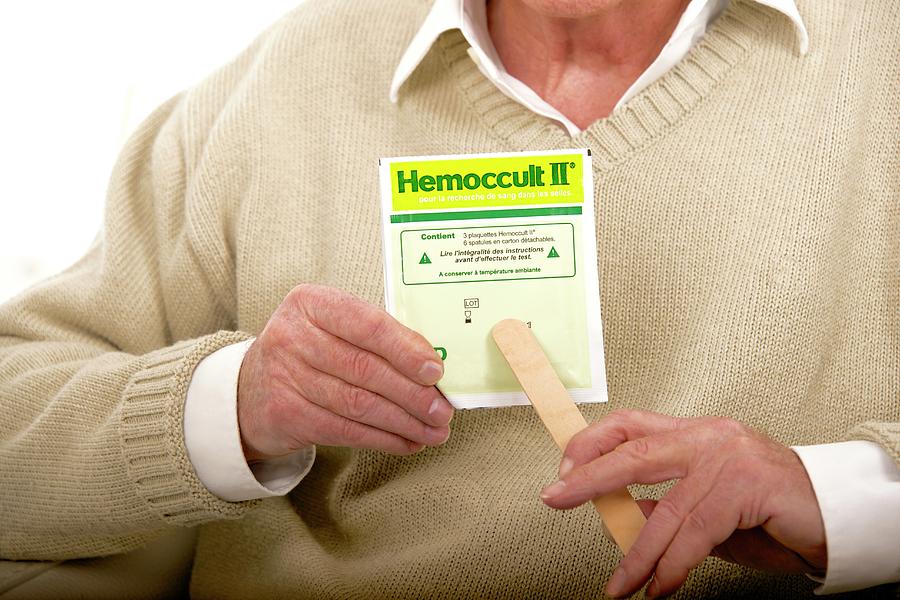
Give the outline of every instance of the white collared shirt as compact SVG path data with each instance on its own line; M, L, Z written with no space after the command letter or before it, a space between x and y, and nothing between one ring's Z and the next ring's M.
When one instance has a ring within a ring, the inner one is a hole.
M829 593L857 589L900 579L900 520L888 516L900 514L900 471L882 448L870 442L856 441L794 448L809 474L822 511L829 551L828 572L817 593ZM195 370L187 394L185 409L185 445L196 474L208 489L225 500L234 501L283 495L295 487L311 468L315 454L312 447L292 455L248 466L243 456L236 413L237 377L248 342L225 347L205 358ZM506 95L541 116L556 121L573 136L581 131L574 123L504 69L487 31L485 0L436 0L432 9L399 62L388 95L396 103L404 83L415 70L441 33L458 28L470 45L469 54L484 76ZM619 99L616 110L676 65L704 34L711 23L726 7L729 0L691 0L659 56ZM806 54L809 43L806 27L793 0L756 0L780 12L794 24L800 54Z
M545 101L529 87L508 73L498 55L488 32L485 0L436 0L431 11L399 62L392 81L389 96L396 103L401 86L415 70L440 35L448 30L459 29L470 45L468 53L485 77L496 85L504 94L536 113L558 122L574 137L581 130L569 119ZM615 109L619 108L677 64L705 33L707 28L728 5L729 0L691 0L679 20L668 41L652 64L642 73L617 102ZM780 11L793 22L799 41L799 52L806 54L808 46L808 33L793 0L768 0L761 3Z

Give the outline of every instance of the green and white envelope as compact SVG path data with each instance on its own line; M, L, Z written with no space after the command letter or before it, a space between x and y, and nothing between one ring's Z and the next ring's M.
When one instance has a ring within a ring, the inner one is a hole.
M563 150L559 151L389 158L380 160L380 178L385 276L385 299L388 312L429 340L444 360L445 374L437 386L457 409L528 404L528 400L490 336L492 326L505 318L518 318L530 326L575 402L604 402L607 398L599 293L591 159L588 150Z

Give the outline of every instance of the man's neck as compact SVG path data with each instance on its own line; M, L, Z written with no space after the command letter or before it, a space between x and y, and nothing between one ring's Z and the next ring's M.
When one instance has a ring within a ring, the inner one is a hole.
M542 11L521 0L489 0L487 7L489 33L506 70L533 90L582 129L611 113L619 99L656 58L672 34L689 0L635 0L613 1L589 14L566 15L566 8Z

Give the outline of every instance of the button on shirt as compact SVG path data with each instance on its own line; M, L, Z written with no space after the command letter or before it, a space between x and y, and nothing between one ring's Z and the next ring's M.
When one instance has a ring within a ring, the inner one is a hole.
M828 548L828 571L816 593L835 593L900 580L900 490L900 469L880 446L865 440L794 448L808 472L822 510ZM252 340L223 348L205 358L196 368L187 393L184 422L186 450L200 481L212 492L228 502L283 495L295 487L311 469L315 456L315 447L305 448L291 455L248 465L243 455L237 421L237 382L241 361ZM436 0L427 18L400 59L389 90L385 90L393 103L401 99L403 84L415 70L442 32L458 28L470 45L468 53L484 76L506 95L540 116L553 120L573 136L581 132L573 122L505 70L488 33L485 0ZM730 0L691 0L659 55L618 100L616 110L675 66L702 37ZM758 4L774 9L792 22L796 36L796 51L806 55L809 42L806 28L794 0L757 0Z

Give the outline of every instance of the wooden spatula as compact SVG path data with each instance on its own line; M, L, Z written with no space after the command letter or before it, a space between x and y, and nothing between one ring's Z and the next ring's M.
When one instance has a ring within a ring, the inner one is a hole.
M563 451L572 437L587 426L587 422L567 392L530 329L521 320L507 319L496 324L492 331L493 338L556 444ZM593 504L614 540L625 554L630 549L646 520L642 512L628 490L624 488L592 500Z

